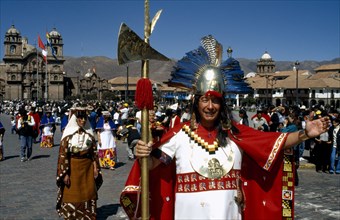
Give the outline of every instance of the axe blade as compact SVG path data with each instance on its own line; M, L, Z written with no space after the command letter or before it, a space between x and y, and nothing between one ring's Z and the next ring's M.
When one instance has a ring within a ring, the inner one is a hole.
M171 60L154 49L148 44L143 40L124 23L121 23L118 39L118 64L120 65L139 60L148 60L152 59L155 60L167 61Z

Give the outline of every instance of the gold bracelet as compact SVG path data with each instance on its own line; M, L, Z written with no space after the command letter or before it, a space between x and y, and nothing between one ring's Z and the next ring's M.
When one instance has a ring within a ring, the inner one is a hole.
M299 136L298 136L301 141L305 141L311 138L306 134L305 128L304 130L300 130L299 132Z

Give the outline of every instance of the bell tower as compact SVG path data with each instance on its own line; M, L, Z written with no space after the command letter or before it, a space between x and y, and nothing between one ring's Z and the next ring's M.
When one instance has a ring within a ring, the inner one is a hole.
M267 51L265 51L261 58L257 63L257 73L260 74L273 74L275 71L275 62L271 57Z
M49 34L50 41L52 48L53 46L54 53L58 60L58 57L63 57L63 40L61 34L55 29L57 28L53 28L53 29ZM52 55L52 53L51 48L47 49L49 50L48 54L51 55Z
M64 98L65 91L64 90L64 78L65 74L64 70L64 66L63 64L65 60L63 56L63 40L61 34L54 27L48 34L48 38L52 47L48 47L48 54L47 58L48 62L47 66L48 70L47 71L48 75L46 76L47 80L46 91L48 91L48 95L46 94L48 99L56 100L60 100ZM53 49L53 54L52 52Z
M22 38L20 32L16 29L14 25L12 25L8 30L5 35L4 46L5 49L4 58L12 58L16 59L23 56L22 43Z

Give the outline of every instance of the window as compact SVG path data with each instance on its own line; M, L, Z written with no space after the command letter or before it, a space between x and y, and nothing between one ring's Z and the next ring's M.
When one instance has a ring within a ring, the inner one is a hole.
M10 53L13 54L16 52L16 46L15 45L11 45L10 48Z
M58 55L58 47L53 47L54 51L55 51L55 55Z

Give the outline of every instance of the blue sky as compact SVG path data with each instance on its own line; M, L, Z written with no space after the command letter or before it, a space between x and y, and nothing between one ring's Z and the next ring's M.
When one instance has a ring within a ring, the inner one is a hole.
M225 51L229 46L233 48L233 57L240 58L259 59L266 50L275 61L313 60L318 61L329 60L340 57L339 35L340 7L340 0L253 0L237 0L233 1L225 0L216 1L210 0L150 0L150 21L159 9L163 11L150 38L150 45L163 54L170 58L180 59L189 51L200 46L200 38L211 33L223 46ZM138 0L104 0L56 0L52 1L24 0L0 0L1 38L1 59L3 58L4 52L3 40L6 32L13 23L23 36L28 38L29 44L35 45L39 34L45 42L45 32L50 31L55 27L62 36L64 43L64 56L106 56L112 58L117 58L117 41L120 24L124 22L143 39L144 33L144 0ZM223 59L227 57L225 52Z

